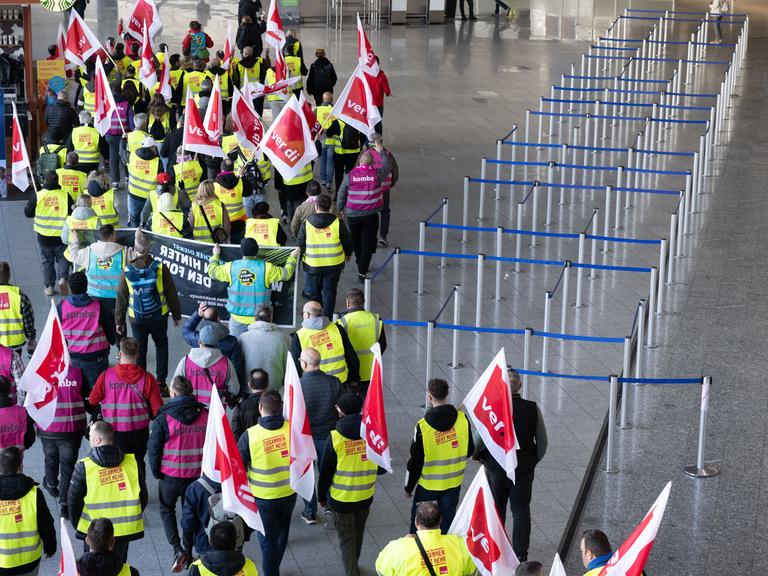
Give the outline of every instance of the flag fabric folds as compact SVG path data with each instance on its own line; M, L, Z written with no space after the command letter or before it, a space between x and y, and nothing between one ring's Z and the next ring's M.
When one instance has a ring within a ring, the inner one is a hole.
M85 64L94 54L103 49L95 34L75 10L71 10L70 16L70 20L66 35L65 56L69 68L75 68L85 66Z
M273 46L277 53L281 53L282 49L286 42L285 32L284 31L282 21L279 14L276 0L271 0L267 17L267 25L265 39L266 43Z
M146 29L147 35L151 41L163 27L157 6L153 0L137 0L130 17L125 31L137 40L142 41Z
M61 556L57 576L78 576L78 572L76 562L73 546L67 528L67 520L63 517L60 518Z
M381 350L378 342L371 347L373 355L372 375L363 406L360 433L366 444L367 458L392 474L391 458L389 449L388 432L384 403Z
M284 393L283 416L289 425L290 485L304 500L311 500L315 489L315 479L313 463L317 456L311 432L307 410L300 379L292 355L287 356L284 384Z
M259 116L252 105L252 99L239 91L236 86L233 86L233 92L231 116L234 132L241 146L255 152L257 149L264 135L264 126Z
M15 102L12 102L13 114L12 140L11 176L13 185L21 192L26 191L30 184L29 173L31 166L24 138L19 121Z
M331 113L336 118L355 128L363 134L369 136L375 131L375 127L381 118L378 108L373 103L372 93L364 73L362 65L358 65L337 100Z
M140 82L147 88L150 92L157 83L157 73L152 48L151 41L147 34L148 27L144 24L143 31L143 36L141 54L141 60L139 74Z
M190 91L188 89L186 111L184 115L184 124L183 147L186 150L210 156L219 157L224 157L224 153L219 144L218 140L212 138L204 128L203 122L200 117L199 111Z
M358 57L359 63L363 68L363 72L374 77L378 76L380 72L380 67L364 29L358 13L357 18L358 44Z
M310 128L295 96L293 94L287 103L267 131L260 145L261 150L271 161L285 181L295 178L305 166L319 155L310 133Z
M204 129L212 140L218 141L222 134L223 130L223 112L222 99L220 85L220 77L216 75L214 81L213 87L203 122Z
M117 106L112 93L108 78L103 66L101 59L97 58L95 71L94 82L95 107L94 114L94 126L103 137L111 126L112 115L118 113ZM121 124L121 128L125 133L125 127Z

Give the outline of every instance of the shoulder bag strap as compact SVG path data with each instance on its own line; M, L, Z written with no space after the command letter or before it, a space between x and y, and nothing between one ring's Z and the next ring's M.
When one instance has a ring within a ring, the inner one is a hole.
M415 535L415 540L420 553L430 576L437 576L426 551L417 533Z
M180 234L182 233L165 215L164 213L160 212L159 213L168 224L175 230Z
M213 230L211 226L205 210L203 205L198 204L198 206L201 211L210 235L212 242L216 243L216 239L214 237Z

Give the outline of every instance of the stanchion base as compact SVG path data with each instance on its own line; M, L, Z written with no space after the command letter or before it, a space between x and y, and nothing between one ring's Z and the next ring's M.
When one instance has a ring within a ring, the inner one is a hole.
M623 425L618 425L617 427L622 430L626 430L634 428L633 427L633 425L628 423Z
M689 476L699 478L707 478L716 476L720 473L720 469L716 465L712 464L707 464L705 463L703 467L699 468L695 465L686 466L684 469L684 473Z
M610 474L615 474L619 472L619 469L616 467L615 466L611 468L610 469L604 466L601 468L605 473Z
M454 370L463 368L464 366L464 364L460 362L455 365L451 362L452 363L448 363L448 367L449 367Z
M504 300L503 296L498 298L493 298L492 301L496 302L500 302Z
M425 291L420 292L417 290L413 292L415 295L420 296L428 294L428 293L429 292Z
M645 344L647 345L643 346L646 348L644 349L654 349L659 347L659 345L655 343L654 343L650 345Z
M447 263L446 265L438 265L437 268L442 269L444 269L448 267Z
M476 218L476 221L480 222L487 221L488 219L484 217L482 218Z
M600 278L600 275L595 275L593 276L587 276L586 278L589 280L596 280Z

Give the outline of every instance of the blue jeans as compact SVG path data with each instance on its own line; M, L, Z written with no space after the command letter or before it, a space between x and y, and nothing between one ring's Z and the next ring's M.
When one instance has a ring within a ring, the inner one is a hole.
M310 299L322 303L323 309L323 315L331 319L334 313L338 283L341 275L342 269L340 268L332 271L320 273L310 272L305 272L306 282L309 289Z
M288 541L291 518L296 501L297 495L293 494L290 496L272 500L256 499L265 533L263 536L259 531L257 534L262 554L262 572L264 576L279 576L279 569Z
M334 173L334 146L324 145L322 147L320 158L320 176L321 184L329 186L333 183Z
M64 256L67 246L63 244L58 244L51 246L44 245L38 242L41 255L41 262L43 270L44 282L44 287L54 287L57 280L65 279L68 277L70 264L68 260Z
M230 335L236 338L247 331L249 324L244 324L237 321L230 317L229 322L229 331Z
M323 438L313 438L313 442L315 446L317 457L317 466L319 471L321 464L321 458L325 451L330 437L327 436ZM317 491L315 490L311 500L304 500L304 513L316 516L318 507L317 502Z
M436 501L441 515L440 529L442 534L446 534L452 523L455 516L459 501L461 486L443 491L428 490L417 484L414 494L411 515L410 532L415 535L416 529L414 520L417 506L420 502L431 501Z
M128 211L128 227L139 227L141 219L141 212L145 204L146 200L137 198L129 194L127 203Z
M106 141L109 146L110 179L110 182L114 185L120 181L120 165L121 161L120 156L120 148L122 140L122 135L106 135L105 137Z

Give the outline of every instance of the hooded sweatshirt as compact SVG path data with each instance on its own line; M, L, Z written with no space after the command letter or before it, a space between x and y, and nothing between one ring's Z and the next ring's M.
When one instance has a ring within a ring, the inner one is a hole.
M296 245L302 250L302 254L306 252L306 223L308 222L313 226L320 229L329 227L338 217L330 213L315 213L308 216L307 221L302 223L298 235ZM350 233L345 222L340 219L339 226L339 235L341 244L346 257L348 257L354 252L354 248ZM329 266L313 267L304 263L304 272L321 274L339 270L344 268L344 263L334 266Z
M172 274L167 266L163 265L162 270L163 275L162 279L167 306L174 321L181 321L181 309L177 291L174 283ZM125 319L129 303L129 295L127 281L124 273L119 284L115 312L115 316L116 324L125 326ZM130 251L127 255L129 263L139 269L147 268L155 260L151 254L139 254L134 251Z
M229 551L211 549L202 556L201 560L203 565L210 571L217 576L233 576L239 573L245 564L245 557L242 553L235 550ZM200 576L197 566L192 566L188 572L188 576Z
M92 251L97 258L107 258L112 257L126 247L116 242L110 242L98 241L81 248L78 241L74 241L69 247L70 258L75 268L83 268L87 269L90 261L90 256Z
M256 321L248 326L247 330L238 337L239 344L242 351L244 363L244 373L249 374L254 368L263 368L269 375L271 389L282 390L285 370L285 364L291 341L290 337L287 332L282 330L274 323L262 321Z
M206 407L197 401L194 396L177 396L161 407L155 419L151 425L151 432L148 444L148 455L149 467L154 477L160 479L164 477L161 468L162 457L165 445L169 438L169 432L168 419L171 418L180 422L185 425L189 425L195 422Z
M114 323L112 319L111 313L103 302L99 302L100 306L99 323L109 344L114 345L116 341L116 335ZM109 349L100 351L85 353L78 353L70 350L70 354L71 358L85 362L97 360L103 356L108 355ZM81 308L89 305L94 299L87 294L72 294L66 297L66 301L75 308ZM59 318L62 318L63 301L60 301L57 306Z
M89 207L75 207L71 214L72 217L77 220L86 220L97 215L93 209ZM64 223L61 233L61 239L64 244L69 244L70 232L68 223Z
M157 414L160 408L163 404L163 400L160 394L157 382L154 376L136 364L117 364L114 369L118 378L123 382L129 384L136 384L142 391L142 395L149 403L153 418ZM99 377L88 398L88 403L94 407L98 406L104 399L106 390L105 386L106 370Z
M78 576L118 576L123 568L124 563L120 557L112 551L106 552L89 552L84 554L81 558L77 560ZM130 571L131 576L139 576L139 571L131 566Z
M177 376L186 376L185 367L187 355L192 362L204 368L209 368L221 359L223 355L220 349L213 347L199 347L192 348L188 354L180 360L174 373L174 378ZM230 359L227 359L228 368L227 372L226 389L230 396L233 398L237 397L240 391L240 383L234 365Z
M351 382L359 382L359 360L354 348L351 343L347 334L343 327L337 325L340 334L344 349L344 354L348 372L347 381L342 383ZM325 316L307 318L302 323L302 328L317 330L321 330L327 328L330 322ZM300 376L303 372L299 362L301 351L301 345L297 332L293 336L291 344L291 353Z
M203 480L213 488L215 493L221 493L221 485L203 474L199 479L189 485L186 491L182 509L181 524L184 537L182 542L193 542L194 548L199 556L211 549L205 529L210 519L208 501L211 494L203 484Z

